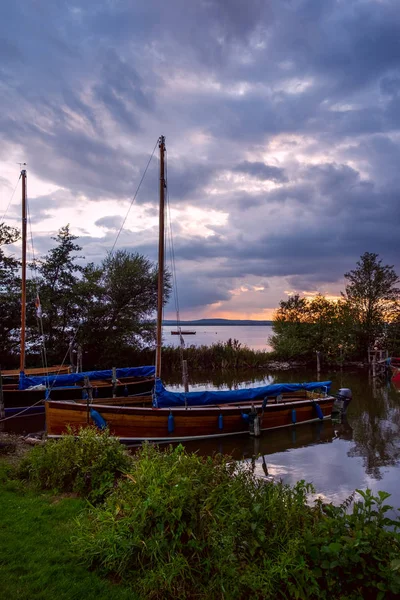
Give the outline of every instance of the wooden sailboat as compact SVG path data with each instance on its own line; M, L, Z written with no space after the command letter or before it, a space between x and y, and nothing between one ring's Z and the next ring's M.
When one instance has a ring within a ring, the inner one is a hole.
M195 335L196 333L196 331L192 330L185 330L177 331L173 330L172 332L171 330L171 335Z
M96 423L100 428L108 426L112 434L126 442L151 441L176 441L235 435L251 431L256 435L261 431L326 419L331 416L334 397L328 394L331 382L318 382L306 384L278 384L245 390L177 393L167 391L161 382L162 314L163 308L164 266L164 205L165 181L164 167L165 139L162 135L159 140L160 162L159 248L158 253L159 272L158 289L156 359L156 383L152 399L136 399L136 406L126 405L122 398L120 407L105 400L94 404L47 400L45 404L48 437L57 437L66 432L68 425L76 428Z

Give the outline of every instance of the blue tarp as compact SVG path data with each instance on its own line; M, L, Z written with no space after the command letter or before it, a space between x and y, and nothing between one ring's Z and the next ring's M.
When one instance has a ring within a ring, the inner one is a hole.
M76 383L83 382L86 376L91 380L103 380L112 379L112 370L101 370L99 371L92 371L68 374L47 376L34 376L28 377L22 371L20 374L19 385L19 389L26 389L33 386L42 385L49 387L65 387L72 386ZM116 368L116 375L117 379L129 377L152 377L155 373L155 366L141 366L143 367Z
M153 401L153 405L159 408L163 408L185 406L201 406L241 402L247 402L253 400L262 400L268 396L275 397L284 392L295 392L301 390L313 391L320 389L329 392L332 381L301 383L275 384L261 387L243 389L222 391L208 391L190 392L186 393L172 392L165 389L160 379L156 379L155 388L155 396Z

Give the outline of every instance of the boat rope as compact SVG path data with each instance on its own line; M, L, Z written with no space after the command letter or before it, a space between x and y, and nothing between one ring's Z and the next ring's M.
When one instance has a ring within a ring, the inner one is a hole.
M10 206L19 182L21 177L21 173L18 178L17 182L13 191L10 199L6 209L4 213L1 218L1 221L2 223L8 211Z
M133 204L136 199L147 172L158 144L158 137L147 163L138 185L129 206L123 221L114 242L109 255L112 255ZM41 331L39 330L41 334L43 347L44 359L45 364L43 366L47 373L48 368L44 334L43 327L42 314L37 315L41 325ZM79 323L75 330L73 337L68 346L66 353L57 373L56 372L56 377L60 372L66 360L70 350L70 348L74 343L81 325ZM33 266L36 274L36 260L34 256L33 239L32 239ZM37 296L40 306L40 298L37 283L35 282ZM55 379L49 389L49 394L54 386ZM29 205L27 202L28 212L29 216ZM29 217L30 229L31 227L30 215ZM35 279L38 279L37 274ZM31 230L31 237L32 235L32 228Z
M110 257L113 253L116 245L123 228L133 204L136 199L149 167L159 142L158 137L157 140L150 156L138 185L134 194L131 201L123 221L119 230L116 237L110 252L109 251ZM58 372L56 376L58 375L69 353L70 349L73 345L77 336L80 327L79 323L69 344L65 355L62 363ZM50 392L54 386L54 381L50 388Z
M80 324L79 324L76 329L73 337L68 347L61 364L59 367L58 371L55 376L51 385L48 389L48 396L50 396L50 394L56 382L56 379L63 367L68 355L69 355L70 347L74 342L80 328Z
M10 416L0 419L0 423L15 418L28 411L34 407L42 403L43 403L43 399L41 399L38 401L30 406L25 408L19 412Z
M133 196L125 216L120 228L118 232L110 253L112 255L120 235L122 231L124 226L133 204L136 199L143 181L145 177L159 142L158 137L157 140L144 171L140 180L137 188Z
M37 262L35 257L32 231L32 227L29 210L29 203L27 197L27 207L30 230L33 260L31 270L31 276L34 269L34 275L32 279L34 283L38 304L37 308L40 307L40 312L36 311L39 329L39 335L41 338L41 348L42 364L47 380L49 376L45 340L41 310L37 271L36 266ZM118 240L133 204L136 199L147 172L159 142L158 137L138 185L130 203L129 207L110 251L110 255L112 255ZM47 387L49 395L55 384L56 379L64 365L71 347L75 341L80 327L79 323L75 330L73 337L68 346L66 353L53 381L52 385ZM3 218L7 212L18 185L21 175L20 174L12 195L5 212Z
M180 340L180 353L181 363L183 363L183 351L185 344L181 331L179 297L176 270L176 265L173 238L171 211L169 191L168 180L168 155L166 150L166 161L165 159L166 173L167 199L167 213L168 219L167 237L169 244L170 259L172 280L172 285L175 307L177 324Z
M32 227L29 205L28 194L26 200L29 228L31 241L32 257L32 263L29 267L36 294L35 302L36 308L36 316L40 340L40 349L42 364L47 380L49 376L47 356L45 340L41 307L37 269L37 263L35 253L33 238Z

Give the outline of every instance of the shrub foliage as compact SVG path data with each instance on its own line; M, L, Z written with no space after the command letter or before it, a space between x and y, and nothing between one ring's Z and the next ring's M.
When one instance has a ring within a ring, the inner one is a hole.
M301 481L294 487L266 482L257 478L249 467L237 464L226 457L203 458L186 452L180 447L163 451L145 444L134 458L131 467L102 505L92 509L80 519L78 532L74 541L77 551L88 566L97 568L104 573L131 583L141 598L213 598L217 599L272 598L394 598L400 591L399 557L400 543L397 524L386 517L385 494L381 493L376 497L366 491L361 502L355 503L350 514L346 505L338 508L318 502L312 508L307 503L307 493L312 488Z
M130 463L130 457L117 439L112 437L107 430L100 432L95 428L89 427L79 430L79 437L75 436L72 431L58 440L50 440L43 446L35 446L19 465L18 474L20 478L28 480L37 488L54 490L60 492L76 492L95 502L102 500L107 493L112 489L118 476L127 469Z

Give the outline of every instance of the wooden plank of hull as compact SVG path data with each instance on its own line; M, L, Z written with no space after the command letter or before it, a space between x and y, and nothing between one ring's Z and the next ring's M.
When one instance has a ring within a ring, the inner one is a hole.
M30 376L38 376L52 374L67 374L71 373L71 367L67 366L55 365L56 366L51 366L45 369L43 367L37 368L31 368L25 369L25 375ZM20 373L19 369L15 370L2 370L2 377L12 377L19 378Z
M166 409L97 405L93 407L105 418L112 434L125 440L139 441L144 440L177 440L191 438L202 438L235 434L248 432L248 427L241 416L243 410L249 412L250 406L242 405L242 408L227 405L200 407ZM68 424L75 428L94 423L88 418L86 406L73 403L46 401L46 415L47 431L50 436L58 436L65 432ZM266 406L261 428L265 430L292 425L292 408L296 409L296 424L318 420L314 403L309 400L297 400L293 402ZM324 418L330 418L334 397L318 399ZM171 412L174 417L174 433L168 433L168 417ZM218 416L223 414L223 431L218 429ZM255 406L261 411L261 404Z

